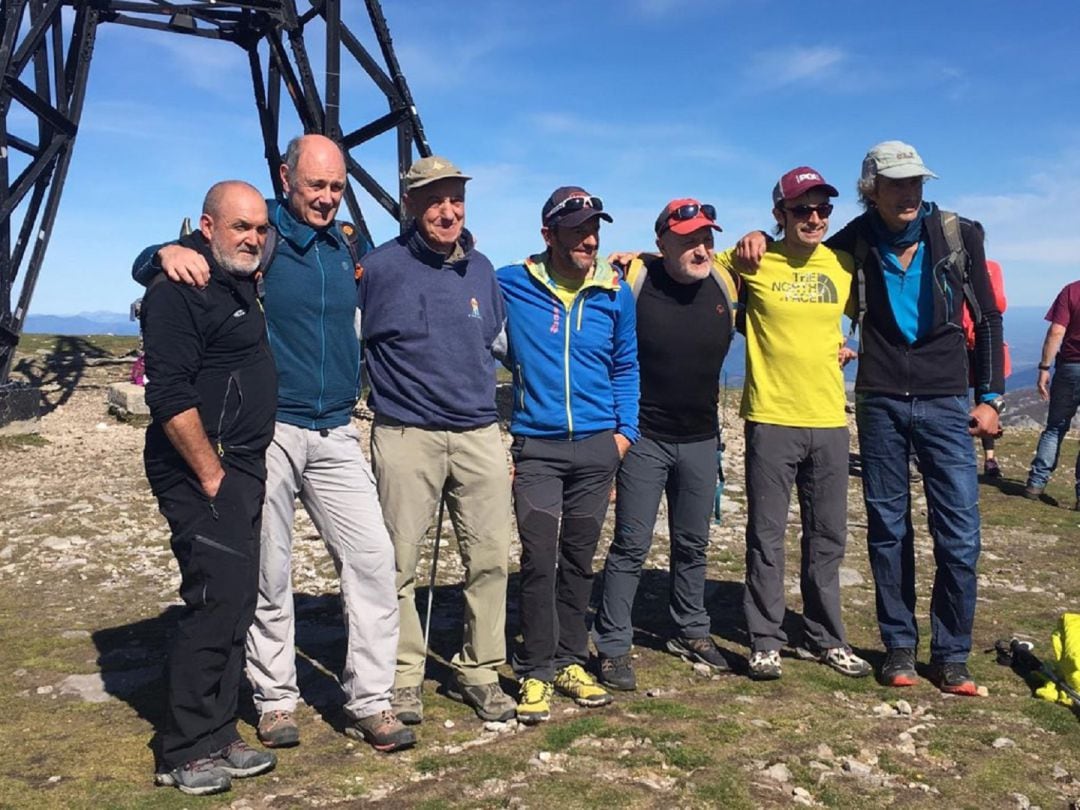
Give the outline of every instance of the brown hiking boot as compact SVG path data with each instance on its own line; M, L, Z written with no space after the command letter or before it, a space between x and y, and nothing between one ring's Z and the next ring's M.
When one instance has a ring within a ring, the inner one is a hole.
M411 747L417 742L414 732L400 721L391 709L386 709L368 716L354 720L345 730L346 735L356 739L363 739L378 751L387 753Z
M296 746L300 741L298 727L291 712L282 710L271 710L261 714L257 730L257 737L264 746L270 748L282 748Z

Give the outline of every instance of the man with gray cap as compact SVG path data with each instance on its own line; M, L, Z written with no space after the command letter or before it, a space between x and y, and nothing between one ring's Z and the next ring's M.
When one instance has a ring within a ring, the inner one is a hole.
M1004 388L1001 320L986 267L981 233L973 222L923 201L923 183L936 175L927 168L914 147L895 140L873 146L864 159L858 189L865 211L825 243L854 257L853 311L860 333L856 412L868 523L868 550L875 581L878 624L887 655L878 677L886 686L914 685L919 634L915 618L915 561L908 460L913 450L923 474L937 566L931 601L930 679L945 693L974 695L978 691L966 664L971 648L976 596L976 566L980 550L977 467L971 436L998 435ZM975 326L974 372L976 405L967 409L968 365L962 318L965 305L971 310ZM740 254L753 260L764 240L750 235L740 243Z
M612 222L599 198L574 185L556 189L543 206L541 232L548 249L520 263L501 268L497 275L507 307L508 364L514 373L511 453L515 464L514 503L522 548L520 605L522 644L513 663L521 682L518 721L529 724L549 719L551 694L556 689L587 708L611 703L611 695L587 673L588 639L585 618L593 577L593 559L608 505L610 487L620 461L638 435L639 378L633 293L608 263L598 257L600 219Z
M474 246L473 236L464 228L466 175L444 157L426 157L415 162L405 177L405 206L412 221L407 231L364 256L358 291L366 359L371 388L369 404L375 414L371 450L380 503L396 552L398 602L401 619L393 703L398 718L409 725L423 721L422 687L425 671L425 639L415 601L415 582L419 551L440 500L444 499L455 529L465 570L464 644L451 663L456 676L450 690L485 720L504 721L514 716L515 702L499 687L497 667L505 662L505 619L511 519L509 470L497 423L493 345L503 328L505 313L492 265Z

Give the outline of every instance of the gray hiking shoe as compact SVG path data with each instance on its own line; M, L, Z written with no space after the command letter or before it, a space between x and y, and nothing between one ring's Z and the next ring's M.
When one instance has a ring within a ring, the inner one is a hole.
M271 710L261 714L256 732L258 740L265 746L269 748L283 748L298 745L300 740L299 730L291 712L282 710Z
M239 738L226 747L211 755L217 766L233 777L238 778L251 777L271 771L277 765L277 757L273 753L254 749Z
M388 753L411 747L417 743L415 733L398 719L392 710L386 709L353 721L345 730L346 735L353 738L366 740L376 751Z
M665 643L668 651L680 656L688 661L702 663L708 666L714 671L720 673L731 673L731 668L722 652L710 636L691 638L681 636L671 638Z
M599 674L598 679L601 684L609 688L624 691L636 691L636 677L630 654L609 657L599 656Z
M422 689L419 685L394 688L391 699L391 706L398 720L407 725L418 725L422 723L423 716Z
M479 685L470 685L457 682L447 690L447 695L454 699L459 700L472 708L480 719L485 721L506 722L516 715L517 703L503 691L497 682Z
M219 766L216 760L209 758L203 758L190 761L172 770L155 774L155 784L159 786L175 786L183 793L191 795L209 795L228 791L231 787L231 778L228 772Z

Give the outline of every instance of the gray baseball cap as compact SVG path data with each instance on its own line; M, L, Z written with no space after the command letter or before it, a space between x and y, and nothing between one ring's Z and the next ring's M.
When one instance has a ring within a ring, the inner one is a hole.
M435 156L421 158L414 162L404 177L406 191L411 191L442 179L453 178L468 181L471 177L463 174L460 169L444 157Z
M926 178L937 178L936 174L926 167L915 148L909 144L899 141L885 141L871 148L864 159L862 167L862 179L870 180L877 176L893 179L904 179L919 176Z

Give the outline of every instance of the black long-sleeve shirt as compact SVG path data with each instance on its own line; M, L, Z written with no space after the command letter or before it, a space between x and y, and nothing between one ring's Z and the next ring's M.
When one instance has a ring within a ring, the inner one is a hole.
M147 430L144 456L148 478L155 494L193 474L165 434L162 425L172 417L191 408L197 408L210 443L227 464L261 478L265 478L265 451L273 436L277 396L277 374L269 348L264 317L257 296L254 278L235 278L217 266L201 233L194 233L180 243L200 252L212 267L208 287L204 289L170 281L163 273L148 288L141 310L147 377L146 399L153 421Z

